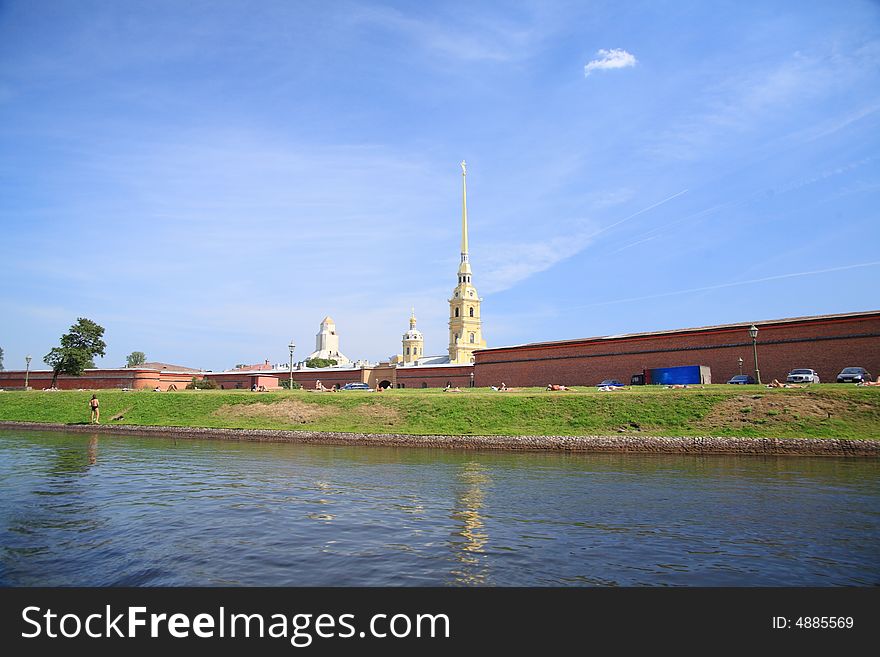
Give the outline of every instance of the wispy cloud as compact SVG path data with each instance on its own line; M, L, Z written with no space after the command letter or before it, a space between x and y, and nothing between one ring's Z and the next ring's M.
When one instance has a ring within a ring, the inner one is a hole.
M635 56L624 49L600 49L597 53L597 58L592 60L585 65L584 70L585 77L589 77L594 70L606 70L633 67L637 64L637 60Z
M880 266L880 261L867 262L815 270L789 273L740 281L736 281L654 294L635 297L628 297L578 306L569 307L570 310L641 301L679 295L716 290L779 280L797 278L855 269Z
M487 293L499 292L509 288L533 275L549 269L556 264L573 256L589 246L597 237L618 226L686 194L688 190L683 190L604 226L598 226L592 221L582 222L580 228L568 234L537 242L510 244L498 244L487 260L487 271L483 278L485 282L482 286Z
M490 20L481 20L469 11L467 21L416 18L412 13L407 13L388 7L373 6L355 12L347 18L353 25L363 25L373 30L377 27L396 33L410 42L448 58L461 60L512 61L530 56L532 46L541 38L542 31L532 23L520 24L498 20L497 16Z
M583 235L557 236L541 242L496 244L497 248L492 251L486 262L486 272L481 278L484 282L480 287L487 293L494 293L508 289L533 275L549 269L556 264L573 256L589 245L592 240L591 236Z
M832 51L795 52L779 60L732 73L708 84L690 94L692 109L650 139L647 150L666 159L695 159L708 152L718 152L720 139L772 129L773 138L766 141L766 148L778 149L780 141L804 141L818 138L837 131L874 113L878 109L875 102L845 116L823 121L817 130L788 132L792 108L814 105L837 90L860 79L877 64L861 52L847 56ZM775 123L780 121L785 130L780 132Z

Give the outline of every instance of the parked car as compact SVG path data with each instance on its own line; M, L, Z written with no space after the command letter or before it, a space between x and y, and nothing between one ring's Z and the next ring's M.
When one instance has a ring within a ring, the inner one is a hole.
M836 381L839 383L858 383L871 380L871 375L865 368L859 367L845 367L838 375Z
M750 384L754 384L755 382L754 378L750 375L740 374L732 377L727 383L730 384L737 384L741 385Z
M607 379L599 383L597 387L624 387L624 384L618 380L612 379Z
M818 373L812 369L793 369L788 375L786 381L789 383L819 383L820 379Z
M354 390L371 391L372 389L368 384L364 383L359 383L351 382L353 383L348 383L342 386L340 390Z

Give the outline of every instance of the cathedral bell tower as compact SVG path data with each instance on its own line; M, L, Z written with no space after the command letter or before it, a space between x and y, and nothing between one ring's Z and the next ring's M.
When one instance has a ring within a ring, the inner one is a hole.
M468 364L474 362L473 351L487 347L482 335L481 328L480 307L481 301L472 282L472 270L469 262L466 193L466 164L463 160L460 164L462 171L463 196L461 262L458 271L458 282L449 301L450 307L449 332L449 359L451 363Z
M402 342L403 348L403 363L412 363L424 356L423 350L424 340L421 332L416 329L416 319L413 308L410 320L410 328L403 336Z

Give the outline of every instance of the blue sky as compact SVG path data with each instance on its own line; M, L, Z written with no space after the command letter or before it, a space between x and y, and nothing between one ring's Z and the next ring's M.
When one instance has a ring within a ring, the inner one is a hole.
M100 366L118 366L136 349L153 359L215 370L268 359L285 363L291 336L300 358L312 350L320 319L333 315L347 356L377 360L397 352L413 305L430 354L446 352L448 304L459 260L460 160L467 159L471 257L488 346L880 308L880 5L873 2L267 2L0 1L0 341L7 369L21 367L28 352L38 362L81 315L105 326L108 351Z

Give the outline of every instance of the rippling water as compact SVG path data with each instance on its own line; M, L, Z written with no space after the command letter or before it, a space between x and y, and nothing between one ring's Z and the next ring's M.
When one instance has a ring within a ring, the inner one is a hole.
M514 453L266 444L6 431L0 433L0 585L225 585L880 585L880 463L873 460Z

